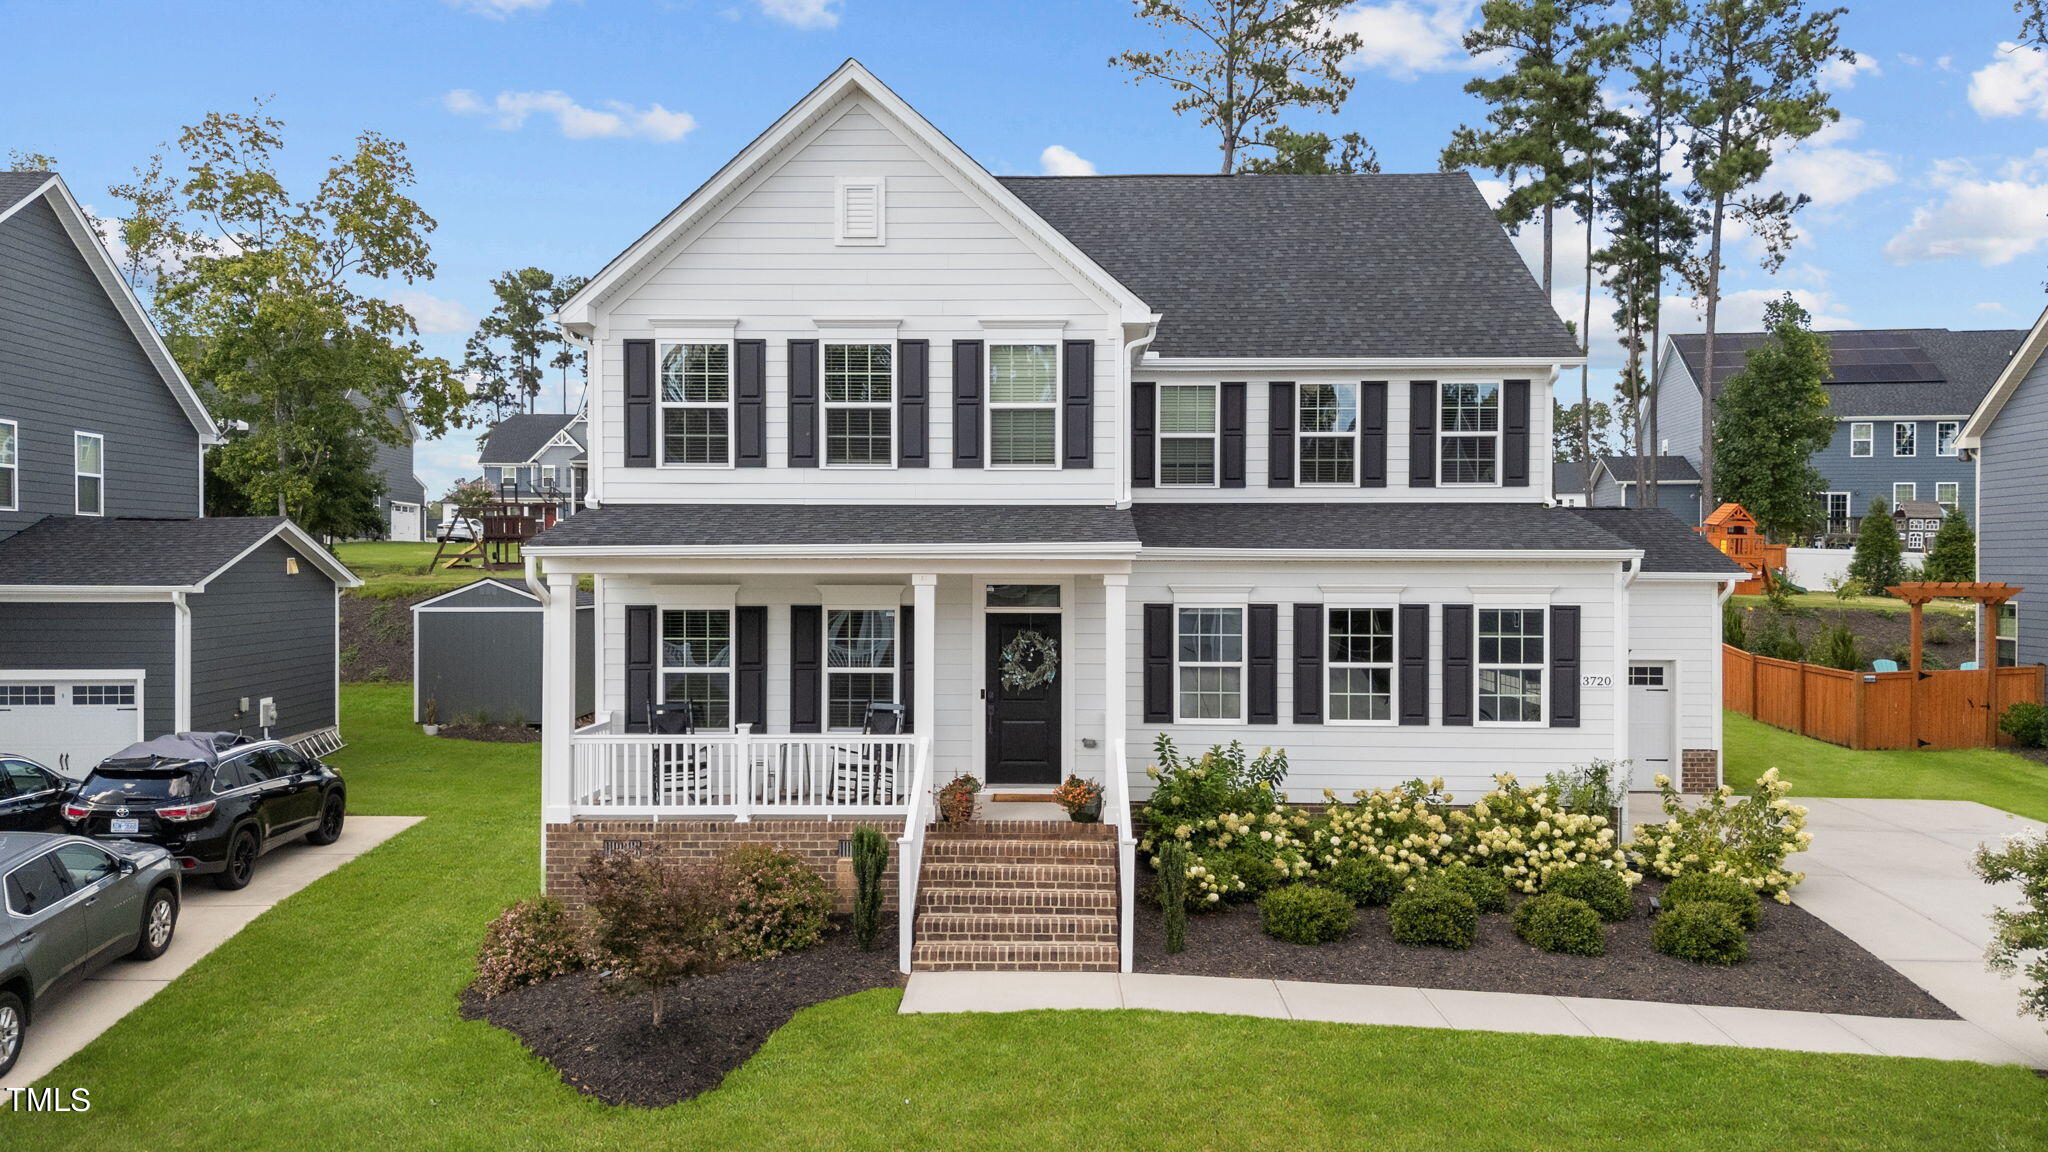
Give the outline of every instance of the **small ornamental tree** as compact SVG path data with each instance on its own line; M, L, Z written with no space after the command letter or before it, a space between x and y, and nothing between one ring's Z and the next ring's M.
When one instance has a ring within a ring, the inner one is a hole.
M2017 883L2023 900L2019 908L2001 908L1993 913L1994 940L1987 954L1988 965L1996 972L2022 971L2027 982L2022 994L2022 1011L2048 1020L2048 835L2014 839L1997 850L1981 845L1972 862L1979 876L1993 885Z
M1883 597L1886 589L1899 583L1904 577L1903 551L1890 509L1882 497L1873 500L1859 527L1853 554L1848 569L1848 575L1870 595Z
M1959 505L1945 517L1929 548L1923 564L1923 579L1929 581L1968 582L1976 579L1976 540L1974 532Z
M619 854L593 853L577 874L587 891L592 959L606 991L621 993L643 990L650 992L653 1025L661 1026L664 990L680 978L714 973L725 967L723 940L727 908L708 869L687 869L653 859Z

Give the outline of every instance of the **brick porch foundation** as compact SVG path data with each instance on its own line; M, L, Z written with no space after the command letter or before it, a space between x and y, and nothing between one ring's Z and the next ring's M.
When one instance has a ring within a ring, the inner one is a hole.
M890 839L890 856L884 879L885 907L895 909L898 867L895 839L903 833L902 817L840 820L757 818L744 823L726 819L678 820L581 820L545 826L544 891L562 900L572 912L580 911L584 895L575 875L594 852L625 852L679 862L706 864L744 844L771 844L794 853L832 888L835 912L851 912L854 884L851 855L841 856L841 846L861 825L873 826Z
M1720 764L1718 751L1713 749L1684 749L1681 754L1681 764L1680 791L1687 793L1706 793L1716 790L1721 784Z

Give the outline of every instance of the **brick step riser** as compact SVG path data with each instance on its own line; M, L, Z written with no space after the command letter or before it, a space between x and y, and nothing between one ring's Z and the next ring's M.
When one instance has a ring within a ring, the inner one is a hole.
M1104 944L1056 944L1015 942L986 944L922 943L913 947L912 970L1023 970L1114 971L1119 967L1115 946Z
M986 839L956 839L927 841L923 855L927 863L975 862L992 860L1021 863L1086 864L1105 864L1113 866L1117 857L1114 843L1106 841L1010 841Z
M1115 922L1098 917L1024 917L928 915L919 919L916 929L916 940L929 943L1020 942L1047 942L1116 946L1118 938Z
M1116 893L1108 890L1047 891L1028 889L926 888L919 893L919 911L958 914L1003 915L1024 914L1051 915L1116 915Z
M1102 824L1080 824L1045 821L975 821L962 823L935 822L927 825L927 841L976 839L1115 841L1116 827Z
M924 870L920 884L934 888L971 888L1073 890L1114 889L1116 885L1115 871L1109 868L992 864L965 864L961 865L928 865Z

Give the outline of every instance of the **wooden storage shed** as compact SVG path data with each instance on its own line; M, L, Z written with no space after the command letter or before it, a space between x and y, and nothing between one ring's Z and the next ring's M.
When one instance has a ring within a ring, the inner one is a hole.
M485 719L497 723L539 723L541 717L543 608L538 598L525 586L487 577L413 606L414 720L425 724L428 704L433 703L437 722L444 725ZM594 604L590 593L579 591L575 625L577 715L587 715L594 709Z

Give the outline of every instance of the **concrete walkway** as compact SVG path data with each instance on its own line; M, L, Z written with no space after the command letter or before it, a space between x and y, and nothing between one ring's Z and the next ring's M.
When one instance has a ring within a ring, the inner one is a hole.
M187 882L172 947L152 963L123 959L106 966L72 990L55 999L35 1015L19 1061L0 1084L0 1106L82 1048L222 943L281 901L419 821L417 817L349 816L341 839L331 846L289 845L260 859L250 886L236 892L220 891L205 877Z

